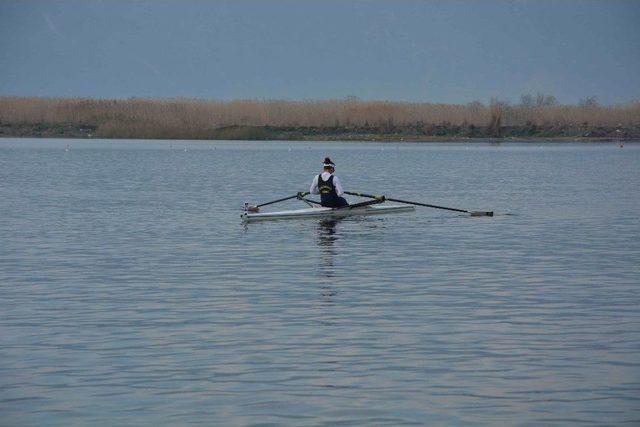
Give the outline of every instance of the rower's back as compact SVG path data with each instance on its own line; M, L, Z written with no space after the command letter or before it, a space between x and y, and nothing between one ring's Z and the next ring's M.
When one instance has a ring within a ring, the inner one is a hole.
M323 164L323 172L314 178L310 189L310 193L315 194L320 194L321 200L321 205L324 207L339 208L339 207L348 206L348 201L341 195L344 194L339 178L334 175L335 171L335 163L333 163L329 157L325 157Z

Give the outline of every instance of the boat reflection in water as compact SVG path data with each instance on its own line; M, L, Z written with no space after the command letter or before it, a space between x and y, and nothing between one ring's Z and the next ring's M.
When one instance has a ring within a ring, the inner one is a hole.
M329 279L320 284L322 300L326 303L333 303L333 298L337 293L332 286L336 271L334 263L337 252L335 244L339 239L339 233L337 233L338 224L341 220L333 219L326 219L318 222L317 230L318 236L318 246L320 250L320 260L319 267L321 276L327 279Z

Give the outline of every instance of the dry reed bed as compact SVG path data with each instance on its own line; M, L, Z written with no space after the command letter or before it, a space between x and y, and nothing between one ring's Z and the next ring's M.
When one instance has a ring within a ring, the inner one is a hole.
M163 133L167 136L189 134L197 137L218 128L232 126L310 127L397 126L433 125L476 126L588 126L624 127L640 125L640 103L611 106L575 106L569 105L537 106L509 105L497 103L486 105L476 102L465 105L349 100L309 101L268 101L251 100L229 101L210 101L190 99L140 99L114 100L0 97L0 124L34 125L39 124L58 124L96 126L98 136L119 136L124 133L141 137L153 137Z

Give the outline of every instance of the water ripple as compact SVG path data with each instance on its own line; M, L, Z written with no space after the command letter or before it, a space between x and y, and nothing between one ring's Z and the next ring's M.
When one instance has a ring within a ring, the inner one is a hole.
M628 143L622 151L611 145L523 145L397 144L397 149L380 151L380 144L79 141L66 153L66 141L0 140L0 361L0 425L341 425L638 424L640 409L640 224L637 220L640 147ZM238 211L244 201L259 202L303 189L326 152L339 161L341 178L350 188L474 209L494 209L495 218L472 218L428 209L395 216L240 225Z

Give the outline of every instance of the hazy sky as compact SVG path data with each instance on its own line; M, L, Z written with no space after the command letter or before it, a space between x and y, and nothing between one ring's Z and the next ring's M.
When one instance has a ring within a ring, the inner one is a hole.
M1 1L0 6L0 95L119 98L138 97L189 97L227 99L323 99L356 96L360 98L462 103L477 100L486 101L493 95L516 102L523 92L554 94L562 103L574 103L582 97L595 95L602 104L640 100L640 1L576 1L552 0L522 1L431 1L243 0L225 1L183 0L95 1L91 0Z

